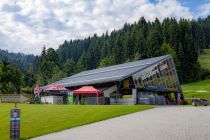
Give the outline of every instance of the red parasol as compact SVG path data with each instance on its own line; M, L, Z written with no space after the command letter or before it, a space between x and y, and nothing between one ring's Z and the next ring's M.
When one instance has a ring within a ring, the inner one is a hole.
M97 103L97 105L99 101L98 100L98 96L99 94L103 94L103 91L97 89L92 86L84 86L76 90L73 90L73 93L76 94L82 94L80 95L84 94L82 95L87 94L96 94Z
M68 89L61 85L55 84L53 85L52 85L45 89L45 91L68 91Z
M103 94L103 91L96 89L92 86L84 86L76 90L73 90L73 93L76 94Z

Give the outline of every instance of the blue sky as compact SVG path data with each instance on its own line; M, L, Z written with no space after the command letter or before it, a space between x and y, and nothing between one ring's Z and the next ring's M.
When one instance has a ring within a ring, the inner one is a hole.
M187 7L189 7L190 11L193 11L191 12L196 13L200 11L200 7L205 4L210 3L210 0L176 0L179 2L184 6ZM150 0L151 3L156 3L159 1L157 0Z
M114 29L122 28L125 22L132 23L138 20L142 15L148 20L153 21L157 16L161 21L166 17L174 17L178 19L182 18L195 19L199 17L205 17L210 14L210 0L5 0L0 2L0 49L7 50L13 52L20 52L28 54L40 54L40 53L44 44L47 48L51 47L56 49L65 40L84 38L92 35L97 32L98 36L107 31L111 31Z
M200 11L200 7L205 4L210 3L210 0L179 0L182 4L184 6L189 7L192 12L196 13Z

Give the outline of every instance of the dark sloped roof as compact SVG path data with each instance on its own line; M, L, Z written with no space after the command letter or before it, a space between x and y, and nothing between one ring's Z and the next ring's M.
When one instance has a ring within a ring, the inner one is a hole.
M129 77L135 73L140 71L146 68L151 65L156 63L168 57L170 57L169 55L165 55L165 56L156 57L127 63L123 64L115 65L107 67L95 69L93 70L84 71L79 73L63 79L51 84L58 84L62 85L66 87L70 87L79 86L96 84L103 83L111 82L116 81L120 81L125 79Z

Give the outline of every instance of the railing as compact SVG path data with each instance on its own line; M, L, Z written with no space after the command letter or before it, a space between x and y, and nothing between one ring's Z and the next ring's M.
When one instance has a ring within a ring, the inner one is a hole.
M110 104L134 104L134 99L132 98L116 98L118 99L114 98L110 98Z

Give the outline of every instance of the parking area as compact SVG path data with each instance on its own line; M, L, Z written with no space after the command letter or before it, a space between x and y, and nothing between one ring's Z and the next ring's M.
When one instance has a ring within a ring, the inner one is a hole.
M203 106L191 107L193 106L157 106L156 108L123 116L83 126L74 128L51 134L36 138L33 140L67 140L71 139L78 140L146 140L184 140L203 140L210 139L210 106L205 107Z

